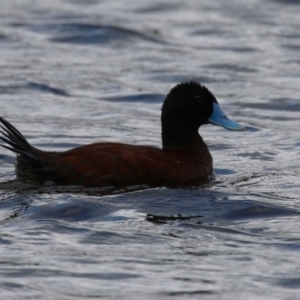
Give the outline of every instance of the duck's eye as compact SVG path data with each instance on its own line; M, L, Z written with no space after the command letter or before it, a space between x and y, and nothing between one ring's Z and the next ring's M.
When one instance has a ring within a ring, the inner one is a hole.
M197 101L198 103L202 102L203 98L202 100L202 96L201 98L198 94L196 97L195 95L195 99L194 97L195 101Z

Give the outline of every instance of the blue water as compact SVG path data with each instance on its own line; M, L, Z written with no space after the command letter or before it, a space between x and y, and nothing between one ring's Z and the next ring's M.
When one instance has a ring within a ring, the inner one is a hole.
M197 189L158 189L105 191L97 189L79 189L75 187L33 187L14 180L14 154L4 149L0 150L0 299L263 299L298 299L300 286L300 135L298 129L300 125L300 1L233 1L175 1L133 1L62 0L40 1L0 1L0 114L14 124L34 146L44 150L62 151L84 144L100 141L107 141L160 146L160 109L166 93L179 82L193 80L203 83L214 93L226 114L247 127L246 132L232 132L213 126L205 126L199 130L214 157L215 182Z

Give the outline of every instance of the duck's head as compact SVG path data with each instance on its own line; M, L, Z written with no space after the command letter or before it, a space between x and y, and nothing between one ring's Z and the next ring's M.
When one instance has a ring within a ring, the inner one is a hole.
M229 130L244 130L245 127L234 121L230 120L222 110L213 94L204 86L195 82L180 83L172 89L167 96L163 104L161 117L162 127L162 136L163 148L170 147L184 147L192 145L199 137L198 131L201 125L208 124L212 124L217 126L221 126Z

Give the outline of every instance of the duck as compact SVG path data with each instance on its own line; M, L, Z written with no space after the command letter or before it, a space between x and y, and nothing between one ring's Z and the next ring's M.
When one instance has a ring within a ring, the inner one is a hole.
M54 185L68 185L86 187L121 187L136 186L182 188L201 185L210 181L213 177L213 160L208 148L199 133L199 128L203 125L210 124L223 127L229 130L236 131L245 130L244 126L232 120L224 113L214 95L203 85L197 82L191 81L178 84L170 90L163 103L161 111L161 131L162 147L158 147L111 142L98 142L81 146L65 151L58 152L46 151L33 147L19 131L4 118L0 117L1 134L0 139L4 142L1 146L15 153L17 157L15 166L17 179L26 182L32 182L42 185L50 183Z

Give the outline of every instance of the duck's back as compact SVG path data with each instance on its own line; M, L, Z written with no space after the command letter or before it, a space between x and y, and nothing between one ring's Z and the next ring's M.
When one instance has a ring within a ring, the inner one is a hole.
M179 186L194 185L208 181L208 179L212 172L212 158L204 142L182 150L174 149L164 150L149 146L139 146L117 143L97 143L75 148L65 152L46 152L35 149L36 154L39 158L39 162L34 161L29 158L23 156L19 156L17 164L17 174L22 179L29 179L43 183L47 181L51 181L56 184L79 185L87 187L121 186L140 185L144 184L150 186Z

